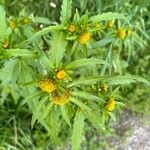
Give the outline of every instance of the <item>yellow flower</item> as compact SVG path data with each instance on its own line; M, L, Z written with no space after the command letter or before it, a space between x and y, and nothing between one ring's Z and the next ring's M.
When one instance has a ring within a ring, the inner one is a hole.
M124 29L118 29L117 34L117 35L120 39L124 39L126 36L126 30Z
M40 87L42 91L51 93L52 92L56 90L56 86L54 82L47 78L45 79L41 81L40 80L39 87Z
M11 21L9 25L12 29L15 29L17 27L17 23L15 21Z
M107 92L108 91L108 87L110 87L106 84L103 84L100 88L102 92Z
M107 28L112 28L112 27L114 23L113 19L111 22L110 20L107 24Z
M71 32L75 32L76 29L74 24L70 24L68 28L68 31Z
M115 98L110 98L107 103L106 106L107 110L109 111L113 111L115 107L116 103L114 99Z
M78 40L81 44L85 44L90 40L91 34L88 32L83 32L85 33L81 33L79 36Z
M66 75L67 75L65 71L66 70L61 70L57 72L56 75L57 79L61 80L65 79Z
M57 105L63 105L67 103L68 101L69 103L69 92L67 91L63 92L65 93L58 94L58 95L53 97L52 102Z

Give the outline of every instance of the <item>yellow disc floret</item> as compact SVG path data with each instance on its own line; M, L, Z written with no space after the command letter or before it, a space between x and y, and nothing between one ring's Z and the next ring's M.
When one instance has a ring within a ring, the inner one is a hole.
M124 39L126 36L126 30L124 29L118 29L117 34L117 35L120 39Z
M74 24L70 24L68 28L68 31L71 32L75 32L76 29Z
M65 79L67 74L66 74L65 70L59 70L56 74L57 79L61 80Z
M67 103L68 101L69 103L69 92L67 91L63 92L65 93L61 93L56 96L54 96L52 102L57 105L63 105Z
M83 34L82 32L79 36L78 41L82 44L87 44L85 43L89 42L91 35L89 32L84 32Z
M30 18L26 17L23 18L23 23L26 24L28 24L30 22Z
M51 93L52 92L56 90L56 86L54 82L47 78L45 79L41 81L40 80L39 87L40 87L42 91Z
M115 107L116 103L114 99L115 98L110 98L107 103L106 106L107 110L109 111L113 111Z

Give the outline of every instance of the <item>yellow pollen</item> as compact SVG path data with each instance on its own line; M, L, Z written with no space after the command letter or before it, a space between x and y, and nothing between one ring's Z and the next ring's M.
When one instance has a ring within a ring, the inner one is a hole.
M76 28L75 30L75 25L74 24L70 24L68 30L70 32L75 32Z
M124 29L118 29L117 34L117 35L120 39L124 39L126 36L126 30Z
M83 34L82 32L79 36L78 41L82 44L87 44L85 43L89 42L91 35L89 32L84 32Z
M53 98L52 102L57 105L63 105L67 103L68 101L69 103L69 95L68 91L65 91L65 92L53 97Z
M41 81L40 80L39 87L40 87L42 91L51 93L52 92L56 90L56 86L54 82L47 78L45 79Z
M65 79L66 75L67 75L65 71L66 70L61 70L57 72L56 75L57 79L61 80Z
M114 98L110 98L107 103L106 106L107 110L109 111L113 111L115 107L116 102L115 102Z

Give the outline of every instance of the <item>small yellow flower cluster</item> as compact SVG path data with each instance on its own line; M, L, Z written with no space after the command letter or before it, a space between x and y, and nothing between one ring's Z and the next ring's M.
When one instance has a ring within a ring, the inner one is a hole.
M70 24L68 28L68 31L72 33L75 32L76 29L74 24Z
M115 98L110 98L107 103L106 106L107 110L109 111L113 111L115 107L116 103L114 99Z
M88 41L89 43L89 41L91 37L91 36L90 32L84 32L80 34L78 38L78 41L82 44L86 44Z
M108 87L110 87L106 84L103 84L100 88L102 92L107 92L108 91Z
M66 70L61 70L56 73L56 78L60 80L61 80L65 79L67 75L65 71Z
M117 35L120 39L124 39L126 36L126 30L122 28L121 30L121 28L117 30Z
M67 103L68 101L69 103L69 93L70 92L66 91L65 92L53 97L53 98L52 102L57 105L63 105Z
M30 21L31 20L27 17L24 17L22 21L23 21L24 24L28 24Z
M45 79L41 81L40 80L39 87L40 87L42 91L51 93L56 90L56 86L54 82L47 78Z

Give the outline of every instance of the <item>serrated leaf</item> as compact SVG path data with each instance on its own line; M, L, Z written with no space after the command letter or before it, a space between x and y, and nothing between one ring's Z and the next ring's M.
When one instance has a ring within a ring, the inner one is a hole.
M7 31L6 18L6 13L3 6L0 5L0 35L2 42L6 37L5 38Z
M59 64L64 56L66 49L67 42L66 42L64 38L64 34L61 32L57 32L53 33L53 34L51 42L51 51L49 55L51 60L55 66L57 68Z
M145 84L150 86L149 80L148 82L146 79L145 79L141 77L134 75L127 74L127 75L122 76L120 75L115 77L111 77L105 81L112 85L119 85L117 84L123 85L132 83L137 82L141 82Z
M86 66L92 66L98 64L105 64L105 61L97 59L98 58L84 58L76 60L75 60L70 63L67 65L66 64L66 69L73 69Z
M88 99L96 101L105 101L103 100L99 97L90 93L89 93L82 91L75 91L70 93L70 94L74 96L77 96L84 99Z
M93 110L87 105L82 102L82 101L72 97L71 99L70 97L70 101L74 103L80 107L88 111L89 111Z
M35 53L31 51L24 49L8 49L4 51L2 51L2 54L4 58L15 57L21 56L22 57L35 57Z
M88 78L81 78L75 81L73 81L73 82L68 84L67 87L69 87L69 88L74 86L78 86L82 84L83 85L91 85L95 84L103 79L102 77L90 77Z
M80 149L80 145L82 141L82 137L84 128L84 116L83 112L79 111L76 113L76 115L74 121L73 129L72 138L72 150L79 150Z
M42 116L42 120L46 118L52 109L54 105L53 103L49 103L47 107L45 108L44 108Z
M93 112L89 112L85 113L85 114L91 123L92 123L93 127L94 127L98 130L102 130L100 129L105 130L104 126L102 124L102 116L99 112L95 111L91 111Z
M61 6L61 14L60 19L62 24L63 24L67 23L70 19L71 18L71 14L72 10L71 11L72 7L72 0L63 0L63 2Z
M64 105L60 106L61 111L62 115L62 116L68 125L71 126L70 118L68 109L67 105Z
M124 19L125 20L126 19L123 14L122 14L115 12L108 12L106 13L105 13L97 15L90 17L89 21L93 22L97 22L109 20L118 19Z

